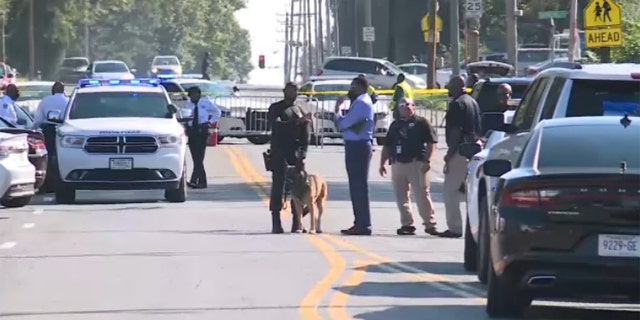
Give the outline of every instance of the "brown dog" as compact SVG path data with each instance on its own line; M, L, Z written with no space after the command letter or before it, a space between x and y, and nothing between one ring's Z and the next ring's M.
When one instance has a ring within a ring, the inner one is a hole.
M298 170L294 167L287 168L287 177L290 182L290 186L291 198L296 210L298 225L296 229L297 234L303 232L302 214L305 207L308 207L310 218L311 218L309 232L311 234L318 233L322 233L321 224L321 220L328 194L327 184L321 176L313 174L308 174L303 170ZM317 206L317 216L315 206Z

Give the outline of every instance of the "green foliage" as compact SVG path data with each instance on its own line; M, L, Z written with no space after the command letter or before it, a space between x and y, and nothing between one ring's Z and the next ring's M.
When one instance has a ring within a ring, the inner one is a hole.
M618 62L631 62L640 63L640 3L636 0L624 0L619 2L623 15L623 47L612 49L612 60Z
M234 16L235 12L245 6L245 0L182 0L178 1L142 0L49 0L35 2L35 20L41 22L36 27L36 49L57 47L59 51L36 55L37 68L43 71L45 76L52 75L64 56L83 56L85 46L85 25L88 25L90 59L120 59L143 73L148 70L151 58L157 54L176 55L181 59L185 72L200 73L200 65L204 52L211 52L209 73L215 77L240 81L244 80L252 68L250 61L250 41L248 32L240 27ZM12 5L9 14L16 12L16 20L22 21L8 32L21 36L8 40L22 43L17 47L7 43L9 62L22 70L28 70L28 51L24 45L27 32L24 5ZM0 11L5 1L0 0Z

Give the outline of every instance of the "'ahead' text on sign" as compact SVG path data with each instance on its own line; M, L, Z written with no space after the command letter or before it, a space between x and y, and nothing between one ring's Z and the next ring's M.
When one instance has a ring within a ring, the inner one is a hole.
M611 28L605 29L585 30L585 39L587 48L605 48L618 47L622 45L622 28Z

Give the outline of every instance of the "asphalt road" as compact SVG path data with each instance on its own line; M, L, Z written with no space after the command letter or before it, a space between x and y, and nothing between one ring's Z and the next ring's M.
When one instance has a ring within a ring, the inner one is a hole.
M431 319L472 320L487 319L484 310L484 289L473 276L465 273L461 263L463 240L437 238L420 234L414 237L399 237L395 235L399 220L389 181L377 175L378 150L373 161L371 191L374 236L368 237L342 237L336 231L350 225L352 220L341 146L313 147L309 154L308 169L325 177L329 185L329 200L323 224L325 235L288 234L271 235L265 196L270 179L262 169L260 153L266 148L233 141L214 148L209 148L207 158L209 189L190 191L188 203L170 204L161 201L162 192L79 192L80 203L75 205L54 205L50 196L38 197L27 207L0 211L0 317L10 319L107 319L111 320L130 319L339 319L394 320ZM526 319L639 319L638 306L537 303L527 313ZM433 192L440 228L445 228L441 192L441 161L435 161L432 174ZM288 213L283 213L287 230L291 221ZM615 311L614 307L636 311Z

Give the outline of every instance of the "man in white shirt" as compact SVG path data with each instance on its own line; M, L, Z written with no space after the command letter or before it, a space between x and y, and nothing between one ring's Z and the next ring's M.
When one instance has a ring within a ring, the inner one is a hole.
M20 93L19 90L15 84L9 84L5 89L5 94L0 103L0 117L8 122L14 126L18 126L18 121L16 108L19 107L15 105L15 101L19 98Z
M187 92L190 99L185 108L193 110L193 120L186 122L187 127L186 131L188 138L189 147L194 165L193 171L188 185L193 188L207 188L207 178L204 165L204 160L206 151L208 134L209 127L218 121L221 115L221 110L207 98L201 98L201 89L194 85L193 87L188 88Z
M62 114L65 110L68 103L69 99L68 97L64 95L64 84L61 82L55 82L52 87L52 95L42 99L37 108L34 117L34 127L37 128L41 126L47 119L47 114L51 111L58 111Z

